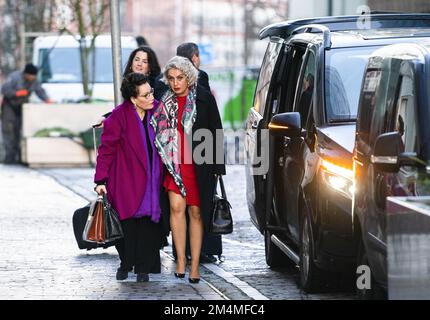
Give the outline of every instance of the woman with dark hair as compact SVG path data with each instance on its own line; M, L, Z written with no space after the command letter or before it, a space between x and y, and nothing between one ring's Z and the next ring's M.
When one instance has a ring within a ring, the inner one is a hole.
M189 276L189 283L198 283L200 279L199 264L204 229L208 227L211 210L216 179L216 175L225 175L225 166L223 160L223 142L222 125L215 99L207 90L197 84L197 70L187 58L175 56L167 64L163 72L164 80L169 86L169 90L164 94L151 120L151 124L156 128L155 145L167 170L163 184L168 196L170 208L170 223L177 256L175 277L185 278L186 256L185 252L187 227L186 220L186 209L188 206L191 255L191 266ZM189 138L196 138L202 134L208 134L204 138L205 145L212 141L208 146L211 150L202 149L199 142ZM216 162L221 157L221 163ZM203 151L206 155L201 158Z
M159 251L162 239L160 196L162 173L162 163L154 145L155 131L150 125L149 119L152 115L152 110L156 104L153 95L153 90L149 84L148 77L140 73L130 73L123 79L121 90L124 102L115 108L112 113L105 121L98 153L94 180L97 185L95 191L99 194L107 194L108 199L112 206L119 214L124 234L121 250L119 250L121 263L116 274L117 280L124 280L128 277L128 273L134 267L138 282L144 282L149 280L148 273L160 273L160 255Z
M123 73L123 79L132 72L140 73L144 74L148 76L150 86L154 87L155 80L157 76L161 73L161 69L156 55L152 48L148 46L144 45L139 47L132 51L130 55Z

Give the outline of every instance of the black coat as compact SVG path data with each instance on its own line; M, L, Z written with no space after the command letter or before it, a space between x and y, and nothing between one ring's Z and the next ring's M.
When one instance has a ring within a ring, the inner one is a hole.
M224 162L219 164L215 163L217 151L222 154L221 158L224 160L224 146L223 141L216 141L216 130L223 129L221 119L215 99L211 93L198 84L196 95L196 100L197 116L192 128L193 137L197 130L202 129L208 129L211 131L214 143L213 159L212 164L205 163L199 164L194 163L197 181L199 189L201 209L201 214L205 230L208 228L212 210L214 189L215 189L215 174L220 175L225 175L226 171ZM169 220L170 210L167 196L165 192L162 196L161 204L164 217L162 221L166 224ZM192 146L193 153L200 144L200 141L193 141ZM218 151L215 147L216 142L219 146ZM167 232L167 225L165 225L166 229Z

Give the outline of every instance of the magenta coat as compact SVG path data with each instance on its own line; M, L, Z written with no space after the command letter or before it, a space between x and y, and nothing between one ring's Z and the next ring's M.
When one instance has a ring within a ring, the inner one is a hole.
M139 123L136 119L136 112L131 102L125 101L124 103L116 107L112 113L104 122L104 126L98 153L94 181L97 183L102 181L106 183L108 200L119 214L120 220L124 220L133 217L141 204L148 183L147 170L148 163L147 158L148 156L141 137ZM152 110L148 111L147 117L152 115Z

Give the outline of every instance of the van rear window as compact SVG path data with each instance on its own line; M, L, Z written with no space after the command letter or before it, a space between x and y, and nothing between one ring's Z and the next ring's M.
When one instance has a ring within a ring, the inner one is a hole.
M79 49L77 48L57 48L51 49L45 48L40 50L39 59L38 64L41 70L40 73L40 81L43 83L78 83L82 82L82 76ZM89 64L89 78L91 83L94 75L94 83L113 83L112 57L111 48L96 48L95 61L95 68L93 65L93 54L90 54L88 58ZM124 66L132 50L131 48L122 48L122 61Z

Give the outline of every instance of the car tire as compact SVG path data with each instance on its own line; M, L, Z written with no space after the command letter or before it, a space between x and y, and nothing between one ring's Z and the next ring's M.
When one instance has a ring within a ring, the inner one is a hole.
M309 218L307 212L306 206L303 203L302 208L303 219L301 227L300 255L300 283L301 287L305 292L310 293L316 292L320 288L321 284L322 273L320 269L315 265L314 260L314 247L313 238L311 235L311 230Z

